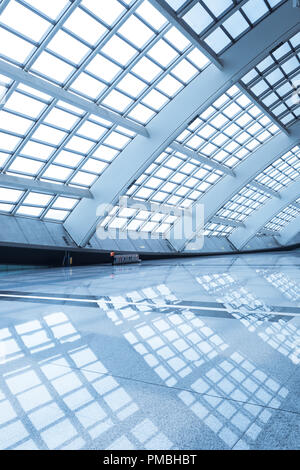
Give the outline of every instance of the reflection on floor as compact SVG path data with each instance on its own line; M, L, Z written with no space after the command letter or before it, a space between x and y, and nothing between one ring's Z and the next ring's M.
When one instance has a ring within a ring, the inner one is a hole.
M46 270L7 274L2 280L0 299L0 449L300 449L300 297L299 292L300 270L300 254L290 253L143 262L140 266L110 266Z

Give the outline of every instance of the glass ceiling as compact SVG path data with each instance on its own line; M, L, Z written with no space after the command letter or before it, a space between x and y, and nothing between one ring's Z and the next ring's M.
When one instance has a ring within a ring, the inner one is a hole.
M257 209L258 209L272 197L267 191L269 189L276 192L280 195L280 191L287 186L300 177L300 146L295 146L275 161L255 177L254 182L261 184L261 190L249 183L237 194L232 197L215 215L225 220L223 224L211 222L207 223L204 229L205 236L227 236L235 230L235 226L230 226L230 221L237 221L242 222Z
M209 236L227 236L232 233L235 228L234 226L230 226L230 221L238 222L242 222L256 210L260 208L271 196L258 189L251 186L251 184L248 184L229 200L215 215L223 219L228 222L224 224L208 223L204 229L204 235Z
M247 0L249 1L238 0L166 0L176 13L193 30L215 53L220 54L232 45L259 22L267 16L286 0Z
M0 58L61 88L143 126L147 125L167 104L210 64L209 60L147 0L52 0L48 2L35 0L11 0L0 5ZM124 195L138 202L166 204L171 210L166 214L116 206L102 223L103 227L165 235L177 218L171 211L173 207L188 208L242 161L281 130L243 91L237 82L202 112L180 134L132 184ZM111 163L136 136L134 132L0 74L0 173L78 188L90 188ZM213 51L219 55L285 1L279 0L201 0L168 0L167 2ZM299 118L299 106L293 98L300 68L300 32L271 53L242 78L242 85L287 127ZM0 213L63 222L80 202L80 198L0 187ZM227 236L236 228L229 225L231 220L242 221L268 199L271 195L248 184L215 214L224 219L224 225L210 222L205 227L206 235ZM254 179L267 188L279 191L300 175L299 146L295 146ZM206 157L208 164L198 159L196 155ZM182 151L172 148L179 143Z
M298 89L300 81L300 32L276 48L262 61L242 78L242 82L246 85L247 89L255 95L282 124L289 125L296 121L300 115L300 102L295 95Z
M268 188L278 192L298 178L300 177L300 145L294 147L270 165L261 173L253 180L265 186Z
M146 124L181 90L209 64L209 60L197 49L155 9L146 1L114 0L97 2L86 0L70 2L63 0L47 2L11 0L0 16L0 57L55 84L141 124ZM73 186L89 188L108 166L137 134L33 89L0 75L0 91L3 103L0 107L0 168L2 173ZM27 201L38 200L34 193L15 191L2 193L0 212L64 221L75 206L68 198L60 198L59 209L51 210L53 198L48 197L49 202L44 206L45 197L41 195L39 206L27 206Z
M234 168L244 159L265 142L281 131L248 97L241 92L237 86L233 86L195 119L177 138L176 142L184 147L208 158L228 168ZM167 148L128 189L125 195L141 202L159 203L182 208L188 208L223 177L222 166L217 171L208 165L200 163L197 159L188 156L171 148ZM138 211L131 211L122 217L117 206L100 225L110 228L118 228L126 230L148 231L154 233L166 233L170 228L171 218L163 218L155 224L149 215L149 224L140 222ZM224 226L221 233L206 228L206 235L227 235L232 231L232 227ZM252 189L253 197L260 196L256 189ZM227 218L227 211L216 215ZM243 220L239 216L236 220ZM247 192L245 198L249 197ZM237 217L228 217L233 219Z
M270 220L263 228L260 232L264 234L264 231L280 232L286 225L296 218L300 216L300 198L294 202L299 206L294 205L293 203L289 205Z
M209 158L230 168L234 168L253 151L258 149L263 143L267 141L279 132L279 128L235 85L223 94L194 120L176 139L177 142Z

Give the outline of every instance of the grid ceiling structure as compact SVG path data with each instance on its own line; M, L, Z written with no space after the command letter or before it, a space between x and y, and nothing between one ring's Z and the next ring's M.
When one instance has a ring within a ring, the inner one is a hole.
M82 200L81 189L93 191L94 183L139 135L147 136L147 125L208 67L222 67L222 54L289 0L221 0L217 2L206 0L53 0L49 2L34 0L1 0L0 5L0 213L63 223ZM171 209L191 207L228 175L234 176L235 169L267 142L284 132L299 120L300 102L298 92L300 80L300 33L296 33L270 51L240 79L198 113L175 139L171 138L159 155L131 181L122 194L128 201L146 203L146 210L116 205L100 223L104 228L145 232L166 237L178 217ZM205 236L228 236L254 212L270 198L280 196L280 191L298 178L300 173L300 147L295 145L257 174L219 209L205 227ZM284 225L276 219L287 221L299 215L294 206L263 227L274 232ZM27 179L29 185L5 184L4 176ZM170 209L165 212L152 211L151 204L163 204ZM30 189L29 181L39 182L39 189ZM47 191L48 183L54 183L58 190ZM61 192L66 186L74 191L68 195Z

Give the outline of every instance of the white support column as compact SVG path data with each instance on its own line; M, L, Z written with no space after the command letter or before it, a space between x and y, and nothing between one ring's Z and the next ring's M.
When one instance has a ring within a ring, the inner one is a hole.
M277 214L299 197L300 193L300 187L299 178L291 184L280 192L281 198L279 201L276 197L271 199L259 209L253 212L245 221L245 228L238 228L229 236L229 240L238 250L242 249L246 246L248 241L252 239L265 225L269 221Z
M146 140L143 136L137 136L125 149L96 182L91 189L94 196L94 201L82 200L63 225L78 245L84 246L95 231L99 218L97 214L97 207L102 203L115 204L118 200L119 196L125 193L130 184L156 159L159 154L167 148L195 116L205 110L208 106L261 60L279 43L286 40L298 31L299 27L297 19L290 11L290 5L285 3L243 37L223 54L221 58L225 67L220 71L212 63L171 101L147 126L147 130L151 138Z
M196 202L204 205L204 213L205 215L204 224L210 221L217 211L222 207L238 192L249 183L254 184L253 179L279 157L299 142L300 138L300 121L289 127L289 137L285 134L281 133L272 138L271 140L263 145L256 151L251 154L248 158L241 162L235 170L235 178L228 175L224 177L212 188ZM182 251L190 240L194 237L195 233L191 233L189 237L185 240L176 240L173 235L177 231L175 226L167 238L177 251ZM280 201L280 195L277 194L275 200Z

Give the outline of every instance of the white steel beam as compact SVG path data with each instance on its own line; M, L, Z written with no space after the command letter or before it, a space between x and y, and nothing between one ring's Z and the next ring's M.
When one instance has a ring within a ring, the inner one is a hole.
M171 215L176 214L174 215L182 213L182 209L176 207L168 206L164 204L153 203L153 202L139 200L134 198L129 198L125 197L120 199L121 204L121 206L124 201L124 207L133 208L144 210L146 210L150 212L155 212L167 214Z
M197 160L201 163L210 167L211 168L222 171L225 174L233 176L235 175L234 171L228 167L217 162L207 157L187 148L183 145L173 142L173 143L169 145L169 147L176 151L181 153L189 157Z
M247 244L274 216L280 212L300 196L300 191L299 178L290 185L281 191L281 199L273 198L268 201L257 210L255 211L246 219L244 228L237 228L229 237L229 241L239 250L244 248Z
M104 108L79 96L56 85L52 84L46 80L38 77L30 73L25 71L18 67L0 59L0 73L20 83L22 83L47 94L59 100L61 100L74 106L78 107L87 112L98 116L106 120L124 127L140 135L148 137L149 135L145 127Z
M211 64L170 102L146 127L152 139L146 139L142 136L137 136L111 164L91 188L94 197L93 201L82 200L65 222L64 226L78 245L84 246L96 230L97 224L101 217L97 215L97 207L102 203L115 204L135 179L164 151L195 117L206 109L214 101L231 86L239 80L260 61L279 43L285 41L299 30L298 20L290 11L290 5L284 4L266 18L230 48L221 55L225 66L221 71ZM222 203L222 194L221 191L218 195L218 201ZM252 174L252 169L250 168L248 176ZM229 174L230 181L235 180Z
M295 145L299 144L300 134L300 122L297 122L289 128L289 136L282 133L276 135L268 142L263 145L235 168L235 177L227 175L222 179L196 202L204 205L204 224L210 221L217 211L221 208L236 194L244 187L248 184L255 186L259 189L263 189L266 193L270 193L265 187L254 182L254 178L259 174L273 162ZM168 239L177 251L182 251L190 240L195 236L195 232L190 233L186 240L177 240L173 237L176 232L176 222L174 227L168 235ZM275 200L279 202L281 195L276 193ZM271 196L275 196L273 193Z
M264 192L272 197L276 197L280 199L280 193L271 189L264 185L254 180L252 181L251 182L251 186Z
M0 14L2 13L8 4L10 0L2 0L0 3Z
M64 195L73 197L78 198L83 198L92 199L93 197L92 193L88 189L84 189L72 187L61 184L32 180L32 179L8 175L4 174L0 174L0 187L10 188L15 189L20 189L40 192L43 193L58 195Z
M214 216L209 222L232 227L243 227L245 226L243 222L236 221L227 219L225 219L221 217Z

